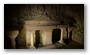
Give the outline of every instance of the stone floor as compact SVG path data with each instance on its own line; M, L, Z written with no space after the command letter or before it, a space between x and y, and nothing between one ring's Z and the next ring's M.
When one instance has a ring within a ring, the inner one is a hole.
M84 45L78 43L74 41L71 42L67 45L62 47L62 49L84 49Z
M45 46L43 47L39 47L36 49L84 49L84 45L78 43L74 41L71 41L69 44L65 45L58 43L58 42L54 44Z

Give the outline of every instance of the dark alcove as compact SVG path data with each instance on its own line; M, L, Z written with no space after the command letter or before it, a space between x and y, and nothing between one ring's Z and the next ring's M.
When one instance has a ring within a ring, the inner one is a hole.
M69 38L72 42L72 31L70 31L70 36Z
M60 36L61 30L59 29L53 29L52 36L52 43L54 43L60 40Z
M4 47L6 49L12 49L12 47L11 43L12 45L11 40L8 36L5 36L4 39L4 44L5 42Z
M35 34L36 36L35 41L36 39L35 46L37 48L38 48L40 43L40 30L36 30Z
M16 36L15 40L16 44L16 49L18 49L18 40Z

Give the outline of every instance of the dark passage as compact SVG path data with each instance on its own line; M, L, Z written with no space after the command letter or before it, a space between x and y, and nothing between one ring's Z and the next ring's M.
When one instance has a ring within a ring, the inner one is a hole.
M54 43L60 40L60 36L61 30L59 29L53 29L52 36L52 42Z
M40 30L36 30L35 34L36 36L36 38L35 41L36 39L35 46L37 49L40 43Z
M72 40L72 30L70 33L70 38L68 39Z

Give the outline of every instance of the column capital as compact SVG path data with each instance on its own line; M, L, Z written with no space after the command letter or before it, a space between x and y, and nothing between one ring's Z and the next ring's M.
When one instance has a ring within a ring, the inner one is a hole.
M10 35L9 37L10 39L14 39L18 36L16 35Z

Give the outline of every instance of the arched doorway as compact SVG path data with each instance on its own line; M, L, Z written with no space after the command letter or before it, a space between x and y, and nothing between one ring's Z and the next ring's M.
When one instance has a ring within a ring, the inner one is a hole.
M60 36L61 30L59 29L53 29L52 34L52 42L53 44L60 40Z

